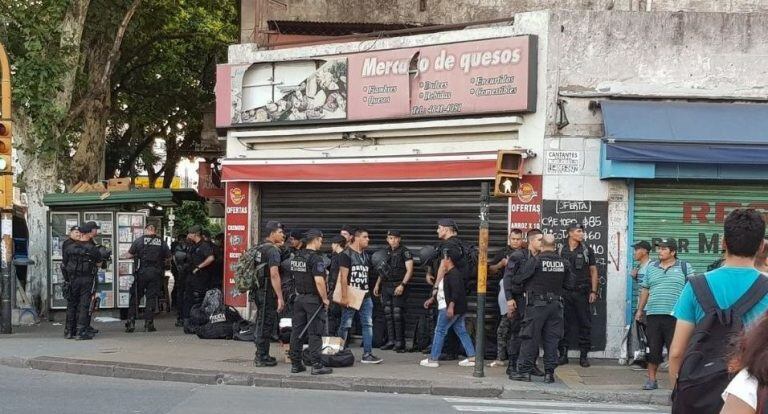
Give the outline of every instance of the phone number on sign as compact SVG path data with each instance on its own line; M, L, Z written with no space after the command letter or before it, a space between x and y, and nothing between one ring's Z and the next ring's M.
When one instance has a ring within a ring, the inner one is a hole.
M421 105L412 107L411 111L413 115L424 114L435 114L452 113L456 113L461 112L462 105L460 102L451 104L431 105L427 107Z

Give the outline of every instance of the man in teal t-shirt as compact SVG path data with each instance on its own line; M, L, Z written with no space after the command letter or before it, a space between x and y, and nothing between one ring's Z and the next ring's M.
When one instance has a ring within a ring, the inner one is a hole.
M723 245L725 249L725 259L722 267L707 273L705 276L716 302L721 309L728 309L743 296L761 274L754 267L756 256L764 244L766 225L761 215L753 209L737 209L730 213L724 222ZM682 360L694 331L695 324L704 317L704 311L695 296L691 285L687 284L683 290L673 313L677 320L674 337L670 351L670 365L669 370L671 386L675 386ZM744 323L748 326L768 310L768 297L761 300L755 307L744 315Z

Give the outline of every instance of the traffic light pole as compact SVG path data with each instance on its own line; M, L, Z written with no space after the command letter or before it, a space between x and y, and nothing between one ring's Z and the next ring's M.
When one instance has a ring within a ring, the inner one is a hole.
M9 187L2 190L11 192L11 197L2 196L2 200L11 200L9 205L2 205L0 215L0 257L0 334L12 334L11 280L12 252L13 247L12 242L12 179ZM0 120L11 120L11 84L10 79L11 75L9 61L3 45L0 43ZM12 174L12 165L7 165L8 171L2 174ZM11 151L11 144L9 139L8 153ZM5 177L0 177L6 183Z
M481 182L480 220L477 292L476 327L476 349L475 364L473 377L484 377L485 334L485 313L487 286L487 269L488 271L487 259L489 240L489 182Z

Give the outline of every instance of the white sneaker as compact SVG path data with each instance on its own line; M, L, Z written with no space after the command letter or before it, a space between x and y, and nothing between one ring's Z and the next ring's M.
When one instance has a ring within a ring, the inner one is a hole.
M468 359L464 359L458 363L459 366L464 367L474 367L475 365L475 361Z
M437 361L433 361L428 358L427 358L420 361L420 365L424 367L435 368L439 367L439 363Z
M488 364L489 367L502 367L507 365L507 362L499 360L495 360Z

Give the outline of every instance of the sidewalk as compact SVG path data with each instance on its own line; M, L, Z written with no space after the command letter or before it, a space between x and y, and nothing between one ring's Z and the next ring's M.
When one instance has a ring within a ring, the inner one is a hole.
M282 363L272 368L253 368L254 347L252 343L222 340L202 340L193 335L184 335L180 328L173 327L174 320L169 317L156 320L158 332L125 334L122 323L94 323L101 332L93 341L76 341L63 339L63 326L46 322L34 327L17 327L12 335L0 336L0 364L20 367L114 377L203 383L314 389L445 395L467 397L484 397L542 399L571 399L625 403L668 404L669 392L664 389L650 392L639 390L645 379L645 372L618 365L614 360L592 361L593 367L585 369L573 364L557 368L558 381L554 384L512 382L505 377L504 368L485 368L485 378L473 378L473 369L458 367L456 361L443 362L438 369L423 368L417 365L424 356L420 353L399 354L389 351L374 350L385 361L380 365L365 365L358 362L352 367L336 369L331 376L315 377L305 374L292 375L288 373L290 365ZM667 388L665 374L661 374L660 387ZM271 353L276 356L280 346L273 344ZM355 346L353 350L359 359L360 349Z

